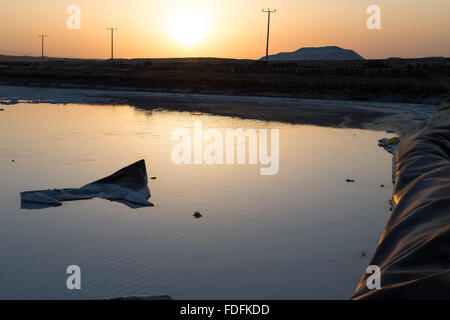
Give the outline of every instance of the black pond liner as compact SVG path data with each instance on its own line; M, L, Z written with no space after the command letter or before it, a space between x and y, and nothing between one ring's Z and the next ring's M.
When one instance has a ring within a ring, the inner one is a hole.
M379 266L381 271L381 288L370 290L366 286L369 274L364 274L351 299L450 299L450 105L438 109L436 118L424 125L410 132L400 141L395 156L393 201L393 211L381 237L379 244L369 264Z

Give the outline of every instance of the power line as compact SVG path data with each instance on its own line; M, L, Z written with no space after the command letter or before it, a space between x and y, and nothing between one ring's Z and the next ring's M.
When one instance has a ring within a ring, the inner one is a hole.
M268 62L268 58L269 42L270 23L270 17L272 13L276 13L276 9L272 10L271 11L269 7L267 10L263 9L262 8L262 12L267 13L268 13L268 20L267 35L266 52L266 62Z
M43 64L44 62L44 38L48 37L47 35L43 34L38 36L39 37L42 39L41 48L41 60Z
M106 27L108 28L106 29L111 31L111 60L115 59L114 58L114 31L118 30L118 28L110 27L112 28L108 27Z

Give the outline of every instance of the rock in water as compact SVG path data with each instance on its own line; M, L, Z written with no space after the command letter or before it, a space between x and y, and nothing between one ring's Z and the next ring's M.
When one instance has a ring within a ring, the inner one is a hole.
M38 209L55 206L61 206L64 201L82 200L96 198L101 198L122 203L131 208L138 208L142 207L153 206L148 200L151 196L148 186L148 180L146 170L145 160L141 160L118 171L111 175L86 185L80 188L56 189L51 190L29 191L20 193L22 202L22 209Z
M196 211L193 215L194 218L198 219L202 217L203 216L199 213L201 212Z

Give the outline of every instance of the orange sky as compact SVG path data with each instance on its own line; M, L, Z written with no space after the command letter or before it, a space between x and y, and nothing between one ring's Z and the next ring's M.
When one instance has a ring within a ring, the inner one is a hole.
M270 52L292 51L305 46L335 45L354 50L366 58L441 56L450 56L450 0L273 0L269 1L245 0L67 0L0 0L0 54L40 55L40 40L37 34L44 33L49 36L46 41L46 55L60 57L108 58L110 53L110 36L106 29L107 25L117 26L115 56L119 58L166 57L204 57L259 58L265 54L265 47L267 16L261 12L262 7L276 8L278 12L272 16ZM382 29L370 31L366 26L366 8L372 4L380 5L382 12ZM69 16L66 12L68 5L78 5L81 9L81 30L70 30L65 26Z

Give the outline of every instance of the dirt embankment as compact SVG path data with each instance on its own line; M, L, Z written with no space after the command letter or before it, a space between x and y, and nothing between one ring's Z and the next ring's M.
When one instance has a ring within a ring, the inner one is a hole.
M53 59L43 63L30 61L0 61L0 84L9 85L36 86L94 89L149 90L153 91L264 96L279 97L332 99L370 101L381 101L438 104L448 101L450 96L450 59L419 59L344 61L319 61L273 62L267 64L260 61L198 58L199 59L153 59L119 60L111 61L95 60Z

